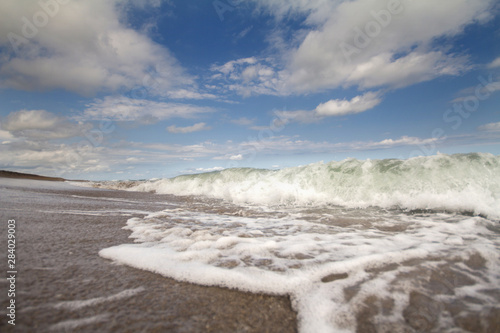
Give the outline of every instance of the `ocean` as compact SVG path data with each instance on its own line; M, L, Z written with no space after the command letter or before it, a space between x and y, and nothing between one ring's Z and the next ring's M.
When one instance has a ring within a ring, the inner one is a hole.
M442 154L408 159L364 160L351 159L276 170L237 168L207 173L144 181L92 182L88 186L165 194L181 198L174 201L164 210L129 219L126 226L135 242L103 249L98 253L104 258L178 280L197 284L224 287L249 292L289 296L297 315L299 332L424 332L500 331L500 157L489 154L473 153L451 155Z

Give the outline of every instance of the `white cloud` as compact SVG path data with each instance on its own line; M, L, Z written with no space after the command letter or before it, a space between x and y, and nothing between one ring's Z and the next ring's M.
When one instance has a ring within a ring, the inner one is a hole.
M217 97L216 95L208 93L204 93L196 91L184 89L176 89L178 90L173 90L165 92L165 95L173 99L216 99Z
M250 126L254 124L256 120L257 119L251 119L244 117L240 117L242 118L236 119L231 120L231 123L242 126Z
M7 142L10 142L6 140L9 140L14 139L14 137L9 131L1 130L0 130L0 140ZM1 125L0 127L1 129Z
M122 121L139 121L143 120L149 123L176 117L183 118L192 118L203 113L213 112L212 108L187 104L164 102L159 102L142 99L133 99L125 97L113 97L109 96L105 98L97 100L90 104L84 112L84 117L90 119L108 119Z
M9 114L1 124L2 129L8 131L12 137L22 137L36 139L60 139L73 137L82 135L83 131L91 129L91 125L71 122L65 117L61 117L44 110L20 110Z
M349 100L343 99L333 99L319 105L313 110L281 111L277 111L276 114L285 124L290 122L311 123L319 122L325 117L338 116L342 116L364 112L373 108L379 104L382 100L379 92L368 92L364 94L356 96Z
M478 127L478 130L483 131L500 132L500 122L495 122L497 123L489 123Z
M366 62L358 64L349 75L345 77L345 82L356 84L363 88L377 87L387 85L397 88L432 79L438 76L447 75L458 75L467 69L466 58L452 55L447 55L441 51L430 51L426 53L422 52L413 52L401 58L394 60L394 54L387 53L374 56Z
M226 143L224 146L218 147L219 151L225 151L223 155L217 154L212 158L215 160L242 161L255 158L258 155L285 155L308 154L318 154L374 150L389 149L396 147L413 147L432 146L437 144L443 140L438 138L423 138L404 136L394 139L390 138L377 141L359 141L337 142L319 141L303 140L296 136L292 137L288 136L275 136L264 140L251 140L239 143L240 144Z
M472 68L467 55L452 52L447 40L461 33L467 25L486 22L493 16L490 12L494 0L444 0L437 2L433 0L355 0L351 1L303 0L254 0L259 10L271 14L278 20L292 17L305 23L305 28L298 30L290 37L277 28L275 33L270 33L268 54L275 52L275 58L258 59L253 56L251 63L242 59L229 62L218 69L226 89L244 96L255 94L282 95L317 92L343 87L358 86L361 90L382 87L399 88L447 75L458 75ZM258 69L263 66L270 67L268 77L259 74ZM435 43L439 37L440 43Z
M340 152L365 151L390 148L400 146L409 146L430 145L438 143L440 139L432 138L404 137L375 141L335 142L302 140L297 137L277 136L264 140L246 141L238 143L230 141L220 144L213 143L208 141L192 145L132 142L121 142L110 145L93 146L88 142L83 141L75 145L57 144L46 141L37 141L27 140L0 144L0 167L12 169L29 169L34 172L76 178L83 178L91 172L114 173L126 170L137 165L147 165L156 166L183 160L225 160L230 166L239 161L246 161L260 154L267 155L331 153Z
M216 66L212 66L212 70L214 71L223 73L225 75L233 75L233 73L237 67L244 65L253 65L257 63L257 59L254 57L251 57L247 58L242 58L237 60L233 60L226 63L222 65Z
M236 161L241 160L243 159L243 155L241 154L236 154L238 155L233 155L229 157L229 161L230 160Z
M198 144L188 145L175 144L153 143L131 142L122 142L119 148L126 149L133 148L136 150L147 152L153 156L155 161L157 155L167 154L168 158L175 159L184 159L191 160L195 158L206 157L218 153L226 147L220 145L216 145L210 142L202 142Z
M183 174L202 173L212 172L216 171L220 171L226 169L223 167L213 167L209 168L201 168L189 169L185 170L182 172Z
M274 69L275 66L270 58L262 59L258 59L254 57L234 60L218 66L212 66L211 69L214 73L210 79L223 88L222 92L234 92L244 97L255 95L279 95L283 94L285 81L280 72Z
M386 139L376 142L356 142L351 144L354 149L371 149L388 148L398 146L404 146L409 145L407 146L424 145L431 144L439 141L441 139L435 138L431 138L423 139L415 137L402 136L398 139Z
M343 86L358 85L362 87L390 86L399 87L431 79L443 75L455 75L467 69L466 59L462 57L437 49L433 42L438 37L454 36L460 33L466 25L479 21L483 21L489 17L488 10L492 4L491 0L470 1L466 0L445 0L437 2L432 0L410 1L356 0L341 3L321 28L310 31L299 47L292 52L292 59L288 67L292 89L301 92L315 91ZM391 8L391 3L400 4Z
M229 153L231 154L227 154L220 156L216 156L212 158L215 160L219 160L236 161L240 161L244 159L244 154L233 154Z
M339 116L359 113L371 109L377 105L381 102L381 98L378 97L378 94L372 92L368 92L363 95L357 96L349 100L342 99L344 100L335 99L321 104L316 107L315 112L320 116Z
M207 127L205 123L201 122L202 123L197 123L191 126L183 127L178 127L174 125L168 126L167 128L168 132L173 133L181 133L183 134L212 129L208 125Z
M85 149L78 150L74 147L64 144L55 144L47 142L38 142L26 140L0 145L0 165L2 168L17 169L28 169L32 172L49 175L66 176L71 177L71 175L105 171L110 171L108 160L110 153L103 148Z
M45 141L23 140L5 143L0 145L0 168L19 170L29 169L31 172L50 175L63 176L69 178L86 178L91 173L112 174L129 169L137 165L148 165L156 167L169 163L185 160L192 160L214 156L225 148L208 142L191 145L134 142L126 141L110 144L94 145L87 140L83 139L72 145L55 143L51 141Z
M129 28L124 20L124 15L120 10L127 1L119 0L102 1L96 0L55 2L21 0L21 1L0 1L0 10L2 17L0 24L0 87L27 90L64 89L88 96L98 91L115 91L147 85L155 85L154 93L171 89L176 86L193 83L193 79L187 75L177 61L167 49L155 43L147 36ZM133 1L144 5L144 1ZM156 4L150 0L148 4Z
M253 25L251 25L243 30L237 34L236 35L234 41L236 41L243 38L253 29Z
M54 126L61 122L62 122L60 118L53 114L44 110L21 110L16 112L10 113L7 117L6 121L3 122L2 127L9 131L17 131L31 129L41 129L45 130L54 128Z
M500 67L500 57L497 58L488 65L488 68L496 68Z

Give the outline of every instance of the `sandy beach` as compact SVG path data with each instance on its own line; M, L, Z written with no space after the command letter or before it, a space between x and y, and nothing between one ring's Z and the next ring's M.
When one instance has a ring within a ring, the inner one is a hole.
M117 264L98 256L101 249L116 245L134 242L129 238L130 232L122 229L128 219L135 216L142 217L148 212L161 210L168 206L167 202L174 200L172 196L76 187L62 182L0 178L2 232L1 248L6 251L7 220L16 220L16 267L17 271L15 296L16 308L15 327L7 323L8 318L3 314L0 323L0 332L224 332L296 332L296 315L292 309L289 298L245 293L227 289L201 286L179 282L148 272ZM9 300L7 296L8 283L2 278L0 302L4 310ZM5 255L1 265L4 274L8 271Z

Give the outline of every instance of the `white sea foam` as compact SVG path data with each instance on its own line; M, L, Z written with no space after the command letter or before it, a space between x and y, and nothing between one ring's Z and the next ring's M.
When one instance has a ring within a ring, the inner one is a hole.
M297 212L279 217L247 217L176 208L152 214L143 219L135 218L129 220L126 227L139 244L127 244L102 250L99 255L134 267L158 273L181 281L232 288L251 292L290 295L299 320L300 332L323 332L354 331L356 327L356 316L371 294L380 299L391 299L394 308L383 316L386 321L401 321L402 312L408 305L410 291L420 289L420 284L434 272L440 272L448 263L446 258L464 262L474 255L480 255L487 263L485 268L470 275L474 280L474 286L464 286L451 283L455 293L482 301L484 306L494 306L499 300L486 297L480 290L497 287L500 282L500 261L498 257L500 242L495 232L489 229L496 223L480 217L464 217L446 214L433 214L432 218L401 214L396 215L381 211L376 214L370 213L371 218L359 217L359 222L344 226L317 221L313 222L298 218L306 216ZM348 290L357 290L350 297L346 296ZM419 274L425 275L421 280L413 278Z
M317 163L302 167L289 168L275 171L245 168L230 169L204 174L180 176L175 178L141 182L109 182L93 185L114 188L179 195L199 195L222 199L239 204L248 203L262 205L338 205L346 207L363 208L372 206L413 210L425 209L464 212L500 219L500 157L489 154L473 154L441 155L414 158L407 160L363 160L349 159L339 162Z
M65 301L59 302L53 305L54 308L59 309L72 310L72 311L91 306L95 306L103 303L117 301L135 296L145 290L144 286L133 289L127 289L113 295L105 297L100 297L89 299L83 300L79 300Z

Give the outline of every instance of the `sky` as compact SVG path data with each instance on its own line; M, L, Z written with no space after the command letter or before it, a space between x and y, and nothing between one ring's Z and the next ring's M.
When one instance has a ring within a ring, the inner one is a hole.
M432 155L477 152L500 155L500 2L492 0L214 0L11 0L0 2L0 169L76 179L146 179L242 167L274 169L354 158L360 159L407 158Z

